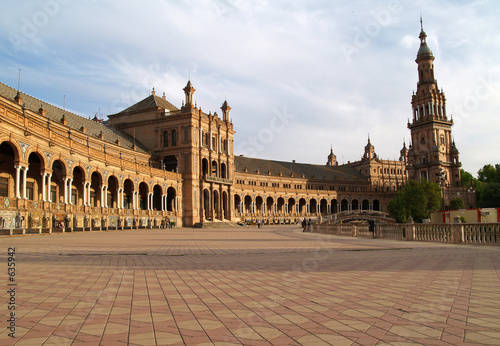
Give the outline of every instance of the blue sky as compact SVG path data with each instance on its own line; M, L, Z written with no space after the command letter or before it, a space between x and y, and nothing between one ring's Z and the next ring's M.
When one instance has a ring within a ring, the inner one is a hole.
M381 159L397 159L404 139L408 145L407 121L411 114L410 99L417 82L415 57L419 47L420 13L435 60L435 75L447 98L448 114L452 114L455 122L453 133L464 169L474 174L485 164L500 163L500 142L497 138L500 124L500 7L496 1L295 1L231 0L169 1L161 0L133 1L91 1L42 0L5 3L0 18L0 81L16 88L21 68L21 91L59 106L66 100L66 108L85 117L115 113L146 97L154 86L158 94L165 92L168 100L180 107L183 99L183 88L189 78L196 89L194 100L206 112L219 112L225 98L232 108L231 115L235 129L235 153L262 158L324 164L332 146L339 163L358 160L369 137Z

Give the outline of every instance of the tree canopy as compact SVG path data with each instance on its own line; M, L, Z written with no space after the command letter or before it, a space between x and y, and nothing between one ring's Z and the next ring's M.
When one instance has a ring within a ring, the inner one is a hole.
M441 189L439 184L425 180L420 181L422 182L411 181L396 193L395 197L389 204L389 212L391 216L395 218L397 222L406 222L408 217L412 217L417 222L422 222L423 219L429 218L431 211L438 211L441 206Z

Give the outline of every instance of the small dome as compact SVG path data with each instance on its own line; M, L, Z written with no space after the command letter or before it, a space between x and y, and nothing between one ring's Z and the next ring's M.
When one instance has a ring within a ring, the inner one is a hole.
M432 51L430 49L427 45L428 44L422 44L419 49L417 54L417 58L426 57L433 57Z
M427 45L426 40L427 35L426 34L422 29L419 35L420 41L421 42L420 47L417 54L417 60L418 58L427 57L433 57L432 51L430 49Z

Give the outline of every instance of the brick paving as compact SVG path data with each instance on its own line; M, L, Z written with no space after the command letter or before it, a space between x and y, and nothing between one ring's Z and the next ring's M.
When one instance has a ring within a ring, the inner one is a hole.
M0 297L1 320L0 345L240 345L381 345L386 344L463 345L500 344L500 248L496 246L479 246L350 238L301 232L296 226L269 226L264 228L139 230L7 237L0 238L3 279ZM9 301L7 267L7 249L16 246L15 339L8 335Z

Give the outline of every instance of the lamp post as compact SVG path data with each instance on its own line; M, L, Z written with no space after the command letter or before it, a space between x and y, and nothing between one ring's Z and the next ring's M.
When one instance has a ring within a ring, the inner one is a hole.
M439 172L437 173L436 174L439 185L440 184L442 191L442 211L445 211L445 204L444 187L446 179L446 172L441 168L439 168Z

